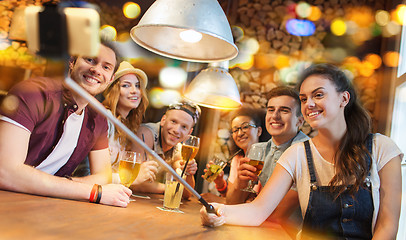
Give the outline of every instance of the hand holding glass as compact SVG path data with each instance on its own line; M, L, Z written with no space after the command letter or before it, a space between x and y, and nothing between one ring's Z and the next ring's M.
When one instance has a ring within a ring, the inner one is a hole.
M249 149L246 157L250 159L251 160L247 163L250 165L255 167L256 169L257 170L253 173L258 176L261 172L264 164L263 153L263 148L255 145L252 145ZM248 185L246 188L240 190L248 192L257 193L253 188L257 181L255 183L253 180L249 180Z
M227 163L228 162L217 157L214 157L211 164L210 165L203 177L204 177L205 180L209 182L213 182L221 172L226 167Z
M119 175L121 183L122 184L127 187L130 187L131 185L137 177L140 170L141 165L144 160L143 156L140 153L128 151L127 151L120 153L119 170Z

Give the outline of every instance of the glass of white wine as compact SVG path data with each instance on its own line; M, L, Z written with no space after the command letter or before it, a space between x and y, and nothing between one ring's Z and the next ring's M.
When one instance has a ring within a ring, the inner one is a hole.
M251 160L247 163L252 166L254 166L257 170L253 173L258 176L261 172L263 168L264 162L264 155L263 148L259 146L255 145L250 145L252 146L248 149L246 157L250 159ZM246 188L240 190L248 192L257 193L253 188L257 182L258 181L249 180L248 185Z
M120 154L119 167L119 175L121 184L122 184L127 187L130 187L131 185L137 177L140 170L141 165L144 160L144 157L140 153L129 151L125 151Z

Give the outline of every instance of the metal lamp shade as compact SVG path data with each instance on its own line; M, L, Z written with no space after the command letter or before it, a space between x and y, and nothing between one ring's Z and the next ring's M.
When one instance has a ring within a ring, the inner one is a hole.
M222 9L217 0L157 0L151 6L144 15L136 26L132 28L130 33L133 40L141 46L153 52L166 57L187 61L196 62L205 62L224 61L234 58L238 53L238 49L234 43L229 23ZM186 30L193 30L202 34L201 40L195 43L187 42L181 39L180 34Z
M239 92L235 82L231 75L224 69L220 67L209 67L209 68L202 70L192 81L186 90L184 96L188 99L200 105L205 107L229 110L240 108L241 104Z

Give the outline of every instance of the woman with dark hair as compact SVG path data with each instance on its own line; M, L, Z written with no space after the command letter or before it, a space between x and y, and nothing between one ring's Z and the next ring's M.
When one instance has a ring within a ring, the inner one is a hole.
M147 76L142 70L133 67L129 62L123 61L115 74L114 81L104 93L105 99L102 104L118 119L122 122L132 131L136 134L140 125L149 102L146 93L146 86L148 81ZM121 182L118 175L118 161L120 152L127 151L135 151L136 148L121 130L116 128L110 121L108 134L109 140L109 147L111 158L113 173L113 182L117 183ZM139 174L137 178L132 185L136 188L138 185L155 180L155 176L158 164L154 161L147 161L142 164Z
M318 135L306 142L292 145L280 158L271 177L265 187L254 201L248 204L230 206L215 204L218 215L207 214L204 208L201 210L202 220L205 225L218 226L225 223L239 225L259 225L270 215L294 182L298 190L300 204L304 220L301 238L305 239L313 237L320 239L340 238L361 239L395 239L399 222L401 199L401 173L400 164L403 154L391 139L381 134L370 134L370 117L358 101L354 88L343 72L333 65L319 64L306 69L299 79L298 87L300 91L301 109L303 115L311 127L318 130Z
M259 142L259 138L262 133L262 123L263 121L259 109L255 109L246 107L240 108L242 109L237 110L231 114L231 119L230 123L231 127L230 133L231 133L234 145L231 149L231 153L237 153L231 161L230 172L227 182L224 178L224 172L220 173L214 181L216 185L216 189L218 190L222 197L226 197L227 191L237 179L238 176L237 171L238 167L240 164L240 159L244 157L247 151L252 144ZM225 202L225 198L219 198L210 194L203 194L204 197L210 200L221 202Z

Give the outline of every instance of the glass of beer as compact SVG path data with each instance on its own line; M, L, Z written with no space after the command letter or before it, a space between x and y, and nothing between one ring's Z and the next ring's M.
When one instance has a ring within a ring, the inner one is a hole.
M258 176L261 172L263 168L264 162L264 155L263 148L255 145L252 145L249 149L248 153L246 157L250 159L251 160L247 163L252 166L253 166L257 169L256 170L254 174ZM257 181L249 180L248 185L246 188L240 190L248 192L257 193L253 188L257 182Z
M187 139L186 140L182 142L182 147L181 151L182 159L187 162L190 160L190 159L194 159L199 149L200 142L200 138L195 136L189 135ZM187 163L184 165L186 166Z
M165 186L164 199L163 208L167 210L178 211L179 211L179 208L183 192L184 186L178 182L174 176L170 173L166 171L166 179Z
M209 182L213 182L221 172L226 167L227 163L228 162L224 160L217 157L213 157L215 158L210 162L212 162L204 175L204 179Z
M130 187L138 175L141 165L144 160L144 158L140 153L128 151L125 151L120 154L119 167L119 175L121 183L122 184L127 187Z

